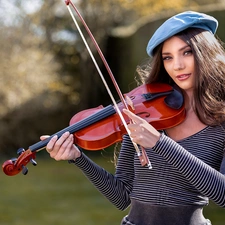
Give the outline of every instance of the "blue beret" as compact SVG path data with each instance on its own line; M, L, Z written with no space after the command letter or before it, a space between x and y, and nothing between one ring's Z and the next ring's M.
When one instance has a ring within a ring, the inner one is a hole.
M213 17L205 14L192 11L188 11L181 13L174 16L165 21L155 32L149 41L146 49L149 56L153 56L153 50L160 44L169 38L182 31L190 27L199 28L209 31L214 34L215 34L216 31L218 26L218 21Z

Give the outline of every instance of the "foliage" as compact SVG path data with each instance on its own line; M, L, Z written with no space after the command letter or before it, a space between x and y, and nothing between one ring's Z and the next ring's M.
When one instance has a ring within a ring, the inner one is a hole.
M88 16L90 12L96 12L91 14L91 18L93 14L108 17L113 27L118 26L116 25L122 26L131 24L141 17L150 15L156 15L160 13L168 11L177 12L183 9L189 10L194 7L203 5L220 3L223 0L172 0L174 1L162 0L158 1L152 0L137 0L139 1L131 0L111 0L107 1L97 0L92 0L88 1L80 1L82 7L82 11L87 11Z
M0 123L0 146L1 152L8 152L16 146L27 144L36 140L44 133L57 131L59 127L65 127L73 114L83 109L109 104L110 100L90 57L70 16L63 0L42 0L28 1L16 0L6 1L0 0L1 5L0 12L0 26L1 32L0 41L1 47L0 54L1 58L0 65L1 70L0 85ZM111 62L120 60L117 53L111 46L107 47L112 30L122 26L128 26L132 24L151 13L153 19L158 14L164 15L168 11L178 11L182 8L193 7L203 2L199 0L177 0L171 1L135 0L83 0L76 1L76 5L90 28L97 42L106 56L112 53L116 55ZM103 73L107 74L93 45L90 41L82 25L80 26ZM203 3L219 3L221 0L208 0ZM115 73L116 80L120 80L119 74ZM110 80L106 75L107 82L112 87ZM112 68L113 73L121 68ZM32 124L32 128L25 126ZM61 115L60 120L57 115Z
M3 104L1 105L0 116L17 107L27 101L34 95L38 95L45 90L60 91L73 94L73 103L78 104L77 97L66 83L72 81L76 83L80 81L82 76L85 76L85 81L88 80L86 73L83 73L79 67L78 63L82 63L81 60L85 62L82 66L89 60L83 44L80 40L79 35L73 25L71 19L66 10L57 0L43 1L40 0L35 2L39 7L32 13L26 10L24 1L13 1L12 3L17 12L17 19L21 22L19 24L14 21L12 28L2 25L2 34L0 42L4 43L0 53L2 59L0 63L4 77L1 78L2 83L0 94ZM116 0L106 1L93 0L78 2L78 6L91 28L98 43L103 44L107 37L107 30L116 26L131 23L139 17L148 15L149 13L154 14L167 10L177 10L192 5L201 4L201 1L181 0L168 1L166 0L157 1L151 0L141 0L137 1L131 0ZM77 79L71 79L71 72L77 69ZM204 3L215 3L219 0L211 0ZM74 35L74 39L68 39ZM59 74L63 69L63 75ZM96 70L91 67L91 71ZM26 6L32 3L30 1ZM91 83L93 86L93 79Z

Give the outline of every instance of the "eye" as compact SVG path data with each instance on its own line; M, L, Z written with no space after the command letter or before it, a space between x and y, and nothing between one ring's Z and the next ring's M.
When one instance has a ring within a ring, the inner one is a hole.
M184 55L192 55L192 50L190 49L191 50L184 51Z
M162 57L163 62L164 61L169 60L173 57L169 56L166 56Z

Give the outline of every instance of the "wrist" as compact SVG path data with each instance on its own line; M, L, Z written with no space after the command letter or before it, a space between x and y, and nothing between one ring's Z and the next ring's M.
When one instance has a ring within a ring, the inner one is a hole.
M75 152L73 160L75 160L81 156L81 152L80 149L77 148Z
M163 133L160 133L160 134L158 139L152 148L155 148L161 141L163 137Z
M74 163L75 163L76 159L81 157L81 153L80 149L77 148L77 149L74 155L74 158L73 158L69 160L68 159L68 163L71 163L69 164Z

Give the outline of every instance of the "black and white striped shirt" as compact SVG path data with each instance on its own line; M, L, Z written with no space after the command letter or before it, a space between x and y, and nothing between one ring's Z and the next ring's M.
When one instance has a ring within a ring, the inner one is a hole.
M225 143L225 130L222 125L214 127L208 126L199 132L189 137L177 142L174 141L163 133L160 139L152 149L146 149L147 154L154 168L150 169L141 166L140 162L132 143L127 135L124 136L116 170L115 175L109 173L97 165L86 156L83 153L80 158L76 159L75 163L104 196L108 198L117 208L124 210L130 205L131 199L133 199L153 205L169 206L192 205L203 206L208 204L208 199L212 200L220 206L225 207L225 159L224 155Z

